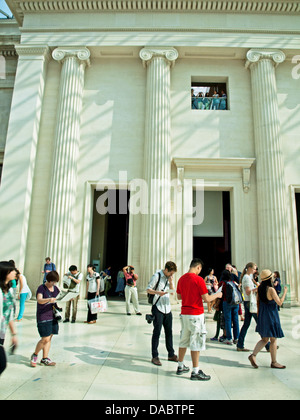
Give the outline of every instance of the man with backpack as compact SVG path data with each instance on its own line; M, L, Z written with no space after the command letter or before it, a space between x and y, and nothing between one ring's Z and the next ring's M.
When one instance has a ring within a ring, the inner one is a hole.
M172 323L172 317L171 306L169 296L169 289L174 290L173 279L173 274L177 271L177 267L175 263L169 260L165 265L164 269L157 272L153 275L147 287L147 291L150 295L154 295L152 306L153 323L152 346L152 363L158 366L162 365L159 358L158 348L160 335L162 327L164 327L166 348L168 352L168 360L176 362L179 360L175 354L173 346Z
M224 286L222 287L223 297L223 311L225 322L226 339L222 343L229 345L236 344L238 340L239 336L239 317L238 319L239 304L242 303L242 296L233 278L230 268L231 266L227 264L225 269L222 273L219 284L219 287ZM231 328L233 324L233 336L234 340L232 340L232 333Z

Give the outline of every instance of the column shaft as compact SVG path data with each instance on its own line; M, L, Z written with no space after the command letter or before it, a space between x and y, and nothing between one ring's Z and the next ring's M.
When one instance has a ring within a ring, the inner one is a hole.
M264 268L281 271L283 278L287 274L289 262L287 218L288 214L286 206L287 194L285 183L283 157L281 149L280 128L275 71L276 64L284 61L285 57L281 51L256 51L250 50L247 55L249 65L250 63L252 92L254 125L257 171L258 214L260 265Z
M78 50L60 49L54 50L53 55L54 59L62 60L62 65L59 96L59 102L56 132L54 161L52 177L48 223L46 252L56 264L59 271L62 273L66 271L69 265L73 263L71 260L74 225L74 209L77 187L77 163L79 150L80 130L80 116L82 105L82 101L84 82L84 70L89 56L89 52L86 48Z
M170 67L178 55L177 50L170 48L163 49L144 49L140 52L140 56L147 65L146 121L145 128L144 176L148 186L148 214L142 217L141 264L141 287L146 286L155 270L163 268L165 263L169 258L170 250L170 211L171 207L170 194L171 171L170 140Z

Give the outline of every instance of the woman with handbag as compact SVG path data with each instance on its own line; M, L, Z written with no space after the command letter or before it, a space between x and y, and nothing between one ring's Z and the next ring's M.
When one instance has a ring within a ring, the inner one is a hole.
M16 332L14 323L13 319L14 315L15 302L14 295L13 291L11 287L11 281L16 278L16 273L17 271L13 265L3 260L0 264L0 376L6 367L6 354L3 345L4 344L7 326L10 328L12 338L11 347L12 351L16 347L17 343Z
M40 362L40 363L46 366L55 366L56 364L48 356L50 350L51 342L53 335L57 335L59 330L58 321L56 315L58 308L56 304L56 298L60 291L56 285L54 284L59 282L59 274L55 271L51 271L46 276L46 282L38 287L36 295L37 299L37 326L39 334L41 338L37 344L34 352L31 357L31 366L36 368L38 354L42 349L43 357Z
M88 273L86 279L88 282L87 296L88 304L88 308L87 321L85 321L85 323L92 324L96 323L97 319L97 313L93 314L92 315L91 309L89 305L89 301L93 299L100 294L100 274L95 271L95 267L91 264L90 263L87 267L87 269Z

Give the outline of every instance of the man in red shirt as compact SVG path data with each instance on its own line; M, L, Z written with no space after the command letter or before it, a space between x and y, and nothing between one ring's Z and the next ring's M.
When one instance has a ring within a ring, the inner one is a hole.
M193 365L193 369L190 380L208 380L212 377L204 374L202 370L199 370L199 361L200 351L205 350L206 330L204 312L203 301L207 303L222 297L222 291L212 295L209 295L203 278L199 276L202 269L203 263L201 259L196 258L191 261L189 272L183 275L179 280L177 286L177 296L179 300L182 300L182 304L180 320L181 320L181 330L179 348L177 376L189 371L189 368L185 366L183 362L187 347L190 347L191 355Z

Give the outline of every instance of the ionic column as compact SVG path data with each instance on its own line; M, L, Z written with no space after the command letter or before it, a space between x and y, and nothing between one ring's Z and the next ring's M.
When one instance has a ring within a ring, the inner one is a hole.
M148 214L142 217L141 263L140 264L141 279L140 287L146 286L155 270L163 268L165 263L169 259L170 249L170 211L171 207L170 194L171 171L170 140L170 70L178 56L177 50L173 48L151 48L143 48L140 52L140 56L147 71L146 105L145 130L144 169L144 177L148 186Z
M88 49L84 47L80 48L76 47L72 48L67 47L65 48L58 48L53 51L52 55L54 59L62 63L59 96L59 101L55 139L55 145L54 162L50 195L50 202L47 233L46 254L51 257L52 261L56 263L57 268L61 274L66 271L71 263L72 243L72 236L74 229L74 208L76 195L77 179L77 165L80 135L80 116L82 105L85 67L89 62L90 53Z
M290 260L288 245L288 234L287 221L288 213L286 205L287 197L284 175L284 167L280 135L280 128L275 70L278 64L285 60L285 54L278 50L250 50L247 54L247 60L246 67L250 68L251 76L253 111L256 158L258 213L260 269L267 268L281 272L283 278L286 272L286 280L289 281L287 274L289 268Z

